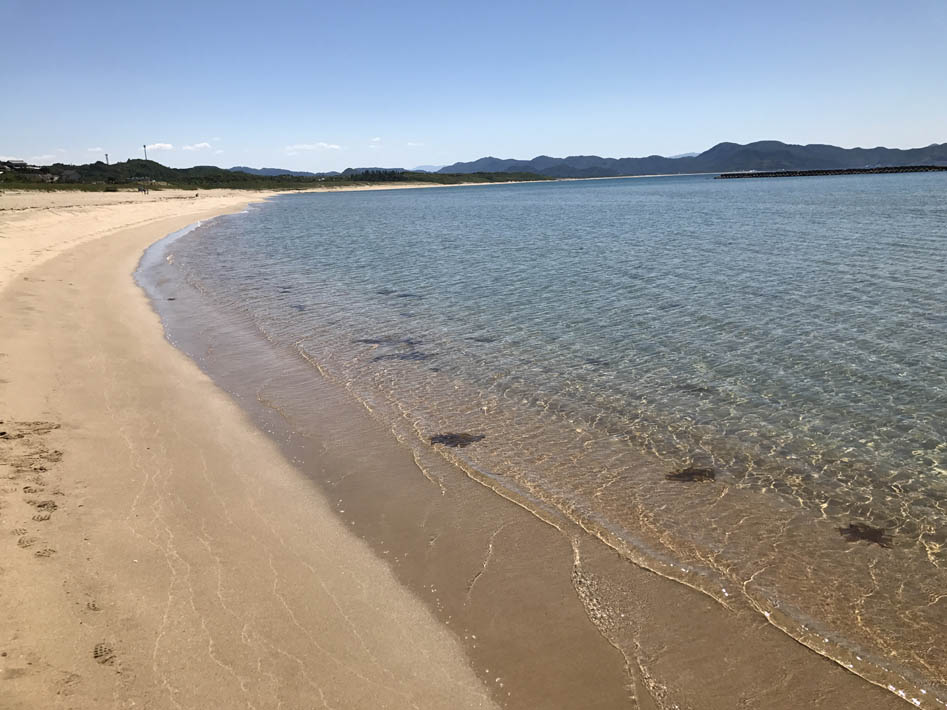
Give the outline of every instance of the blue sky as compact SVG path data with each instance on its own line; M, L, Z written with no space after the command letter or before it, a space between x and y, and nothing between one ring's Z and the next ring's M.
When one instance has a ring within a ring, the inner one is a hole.
M857 146L916 147L947 139L947 0L750 2L480 1L333 2L170 0L155 1L0 0L4 65L0 73L0 155L42 162L89 162L108 152L113 161L140 156L142 144L150 144L149 157L174 166L201 164L267 166L320 170L371 165L407 168L494 156L528 158L538 155L594 154L621 157L701 151L723 140L742 142L764 139Z

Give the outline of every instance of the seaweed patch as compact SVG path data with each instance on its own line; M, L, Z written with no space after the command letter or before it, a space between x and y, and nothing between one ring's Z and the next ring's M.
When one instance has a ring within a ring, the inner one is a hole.
M413 347L423 344L423 341L412 338L401 338L388 336L380 338L361 338L351 341L356 344L381 345L405 345Z
M386 354L377 356L372 359L374 362L383 361L423 361L432 358L435 354L418 351L410 351L412 352Z
M891 548L892 537L882 528L876 527L863 523L851 523L846 527L841 527L837 528L840 534L849 542L853 542L864 541L878 545L884 548Z
M666 474L665 479L677 482L707 482L714 481L716 477L716 473L713 468L699 467L688 467L676 472Z
M432 436L430 440L431 444L441 444L448 447L455 448L462 448L487 438L482 434L458 433L445 433Z

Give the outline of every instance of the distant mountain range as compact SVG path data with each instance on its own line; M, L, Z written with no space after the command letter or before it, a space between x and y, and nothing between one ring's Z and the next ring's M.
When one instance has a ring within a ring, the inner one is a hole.
M426 165L417 167L415 171L457 174L505 172L530 173L556 178L610 177L628 175L706 173L748 171L833 170L914 165L947 165L947 143L912 149L894 149L881 147L848 149L823 144L796 145L773 141L760 141L744 145L727 142L721 143L701 153L689 153L668 157L655 155L637 158L605 158L597 156L572 156L564 158L541 156L526 160L486 157L470 162L460 162L445 166ZM316 178L338 176L353 176L367 172L403 172L402 168L364 167L318 173L275 168L255 168L236 166L228 170L259 176L291 176Z
M846 149L829 145L795 145L774 141L761 141L743 145L727 142L721 143L702 153L677 157L652 156L637 158L604 158L597 156L573 156L562 158L539 156L530 160L502 159L487 157L470 162L460 162L441 168L440 173L506 172L527 172L552 177L570 177L577 178L659 174L712 173L740 171L759 171L837 169L915 165L947 165L947 143L913 149L865 148Z

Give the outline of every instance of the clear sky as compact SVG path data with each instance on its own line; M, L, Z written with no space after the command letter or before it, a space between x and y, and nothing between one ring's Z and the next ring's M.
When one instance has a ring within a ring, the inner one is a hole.
M141 144L152 144L148 157L173 166L204 164L327 170L356 166L414 167L483 157L591 154L622 157L702 151L721 141L746 142L763 139L856 146L918 147L947 139L947 0L696 1L586 1L314 0L307 2L284 0L0 0L0 155L38 162L90 162L108 151L112 161L141 156Z

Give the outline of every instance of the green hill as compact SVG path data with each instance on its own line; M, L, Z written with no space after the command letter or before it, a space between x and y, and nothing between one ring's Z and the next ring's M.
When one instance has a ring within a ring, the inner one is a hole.
M59 163L33 170L0 164L0 188L77 189L103 190L146 186L150 189L171 188L194 189L228 188L235 189L272 189L285 190L383 183L426 183L449 184L545 180L550 178L523 172L505 172L495 173L473 172L460 175L406 171L389 171L377 169L351 169L340 175L317 176L284 174L272 175L253 174L210 166L197 166L189 168L172 168L150 160L133 159L109 165L101 161L83 165L69 165Z

